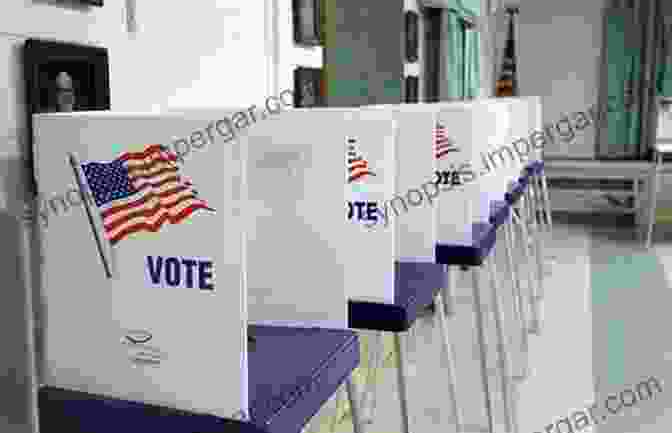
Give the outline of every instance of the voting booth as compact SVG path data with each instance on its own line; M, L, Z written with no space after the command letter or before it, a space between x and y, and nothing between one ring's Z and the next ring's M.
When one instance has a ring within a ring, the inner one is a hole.
M503 200L507 185L501 179L501 169L511 165L507 151L501 152L500 147L511 142L511 121L510 110L506 105L490 100L468 103L442 104L438 121L444 126L446 135L458 150L438 161L438 171L458 172L461 185L443 193L446 197L439 201L439 239L450 240L453 244L471 245L473 241L471 230L472 223L489 221L492 201Z
M40 281L43 345L38 357L41 363L41 385L236 419L248 411L247 379L246 292L244 242L244 154L235 141L208 147L208 157L191 158L188 165L180 162L166 145L202 129L204 120L168 114L155 115L102 112L79 112L35 115L34 167L40 196L51 209L61 208L58 214L52 214L40 234L43 260Z
M395 124L390 114L381 112L362 112L346 109L298 109L281 113L256 124L240 137L241 146L247 149L249 182L248 211L249 218L247 251L249 299L248 310L250 323L277 325L314 326L343 329L348 325L348 299L367 299L390 303L394 302L394 231L392 227L385 227L378 211L394 189L394 144Z
M250 323L267 325L308 326L343 329L347 327L347 300L365 300L390 304L394 302L394 259L396 239L394 227L385 224L385 203L394 195L396 122L391 113L365 113L358 109L324 108L320 109L292 109L271 113L264 111L247 115L249 122L237 121L235 138L248 153L247 175L249 180L247 248L248 266L248 316ZM170 111L184 116L217 119L241 117L246 109L226 107L172 107ZM333 210L333 194L344 198L338 211ZM337 178L341 181L338 194L333 189Z
M395 194L389 197L383 210L388 223L394 225L396 234L396 252L395 257L398 262L413 262L434 263L434 249L436 241L436 224L437 206L435 201L440 200L439 196L444 177L437 171L437 160L452 151L452 143L444 137L442 128L438 121L439 104L403 104L399 105L376 105L363 107L363 109L390 111L397 121L397 130L395 150L396 161Z

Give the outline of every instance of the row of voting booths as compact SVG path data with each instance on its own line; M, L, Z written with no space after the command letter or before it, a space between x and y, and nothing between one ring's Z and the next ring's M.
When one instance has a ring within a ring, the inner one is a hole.
M535 153L501 162L497 169L482 171L484 155L541 127L539 98L504 98L450 103L288 110L228 134L223 132L236 109L178 109L152 114L101 112L38 114L34 120L35 175L40 195L49 197L76 185L81 205L50 221L39 233L43 259L39 281L43 341L38 348L40 432L58 431L100 433L125 431L298 433L343 383L347 389L356 433L364 431L359 412L362 395L350 379L360 360L358 330L404 334L427 305L437 306L436 321L449 360L452 352L449 321L444 314L456 266L479 268L497 238L492 217L493 202L502 201ZM410 431L402 361L399 357L402 430ZM453 364L448 370L452 410L459 429L459 401ZM486 379L485 402L491 430L493 414ZM485 344L481 316L474 338ZM189 143L190 152L176 152L176 142ZM517 296L500 290L495 296Z

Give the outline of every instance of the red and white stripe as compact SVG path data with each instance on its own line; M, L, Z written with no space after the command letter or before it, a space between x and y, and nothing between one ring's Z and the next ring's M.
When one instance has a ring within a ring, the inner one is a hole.
M370 175L376 175L369 170L368 161L364 160L361 156L356 153L354 146L350 145L348 149L348 183L351 183L365 176Z
M434 144L435 158L439 159L446 154L453 151L457 150L450 139L446 133L446 128L441 124L437 124L434 133Z
M185 181L180 175L175 156L155 145L147 148L144 152L126 153L120 156L128 170L131 183L137 192L127 198L116 200L100 207L105 230L111 243L115 243L133 233L143 231L157 232L166 223L177 224L199 209L210 209L203 200L198 199L190 183Z

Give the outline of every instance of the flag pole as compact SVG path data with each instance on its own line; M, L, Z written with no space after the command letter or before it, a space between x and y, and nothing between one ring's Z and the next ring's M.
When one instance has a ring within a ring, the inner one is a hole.
M94 236L100 257L104 267L107 278L111 279L113 275L111 266L104 252L99 232L96 227L88 199L88 197L93 195L85 194L90 192L80 174L79 169L80 165L78 160L74 153L70 152L69 155L69 162L72 167L81 197L86 211L90 226Z

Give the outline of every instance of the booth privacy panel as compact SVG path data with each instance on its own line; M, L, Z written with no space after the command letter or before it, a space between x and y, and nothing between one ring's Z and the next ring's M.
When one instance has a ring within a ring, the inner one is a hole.
M83 112L68 114L35 115L35 161L39 194L48 199L71 189L70 199L76 200L78 179L89 191L90 222L84 205L74 206L52 216L40 232L43 254L41 295L44 323L43 383L51 386L225 417L247 411L247 396L245 291L241 192L245 187L241 158L235 142L209 147L207 153L195 154L183 164L171 162L171 154L159 148L202 128L203 120L185 119L177 115L143 115ZM79 164L71 164L69 153L78 159ZM105 262L111 271L108 279Z
M491 202L504 199L505 187L506 182L502 178L504 168L511 165L507 151L501 147L511 142L511 114L508 104L490 100L483 100L470 103L443 104L438 121L445 129L445 135L453 144L457 151L445 154L436 162L440 172L458 173L459 185L455 185L450 191L443 193L439 202L439 216L438 233L439 241L444 243L448 242L470 246L473 242L471 230L472 224L478 222L487 222L489 218ZM492 152L496 154L497 164L492 163Z
M393 273L393 229L373 230L367 227L369 220L349 219L349 202L373 203L382 201L392 191L393 173L393 154L386 156L384 149L393 148L393 121L386 115L370 116L364 121L356 110L334 109L297 109L269 118L250 129L241 142L248 152L249 194L248 267L249 303L249 319L254 323L347 328L347 299L353 297L374 297L392 302L394 298ZM349 182L348 156L350 147L367 162L363 170L355 173L360 182ZM367 204L357 207L350 216L369 216ZM361 189L354 192L353 183Z
M384 209L385 203L394 195L396 172L396 145L397 123L392 112L357 110L350 112L345 111L341 114L349 124L342 132L345 136L345 152L343 153L345 190L348 218L344 221L349 244L348 267L346 278L346 294L349 299L395 304L395 272L394 268L396 233L393 225L387 224L376 209Z
M449 152L452 144L442 138L442 130L437 123L440 104L417 104L409 105L400 105L372 105L363 108L374 110L388 110L394 114L397 125L395 152L396 159L395 193L385 204L381 210L395 226L395 259L402 262L434 262L434 252L436 241L436 219L437 207L432 196L439 196L438 192L432 184L437 181L436 168L436 152Z

